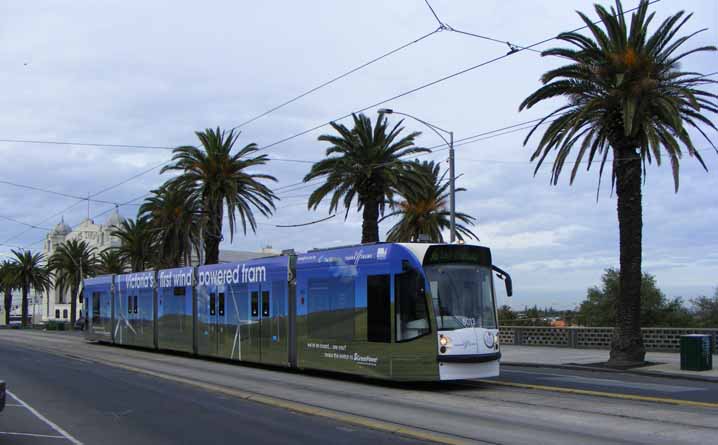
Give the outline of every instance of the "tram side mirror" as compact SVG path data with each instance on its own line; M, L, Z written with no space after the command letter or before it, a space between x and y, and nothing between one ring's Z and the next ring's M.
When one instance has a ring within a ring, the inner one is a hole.
M498 267L492 264L492 268L496 273L499 278L504 281L505 284L507 297L512 297L512 280L509 274L504 271Z

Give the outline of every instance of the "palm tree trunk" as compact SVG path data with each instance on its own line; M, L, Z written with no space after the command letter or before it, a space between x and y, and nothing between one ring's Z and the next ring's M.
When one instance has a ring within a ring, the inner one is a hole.
M362 235L362 243L372 243L379 242L379 234L378 223L379 209L378 200L372 196L363 200L364 205L363 210Z
M617 200L617 205L620 239L620 269L619 292L616 308L616 323L611 344L610 358L608 364L612 366L627 366L643 363L645 356L645 349L642 338L640 319L640 299L642 248L642 226L641 161L639 155L633 147L624 147L614 150Z
M29 291L29 287L26 283L22 287L22 292L21 315L21 322L23 327L28 326L28 320L29 304L28 297Z
M217 264L219 261L219 250L222 234L223 208L223 204L220 202L219 206L215 206L215 211L210 216L210 222L206 231L205 232L205 264Z
M76 321L77 301L77 293L78 289L77 287L73 287L71 297L71 312L70 316L71 326L71 330L74 326Z
M10 320L10 313L12 306L12 290L8 288L7 287L4 291L4 300L5 320L5 324L9 326Z

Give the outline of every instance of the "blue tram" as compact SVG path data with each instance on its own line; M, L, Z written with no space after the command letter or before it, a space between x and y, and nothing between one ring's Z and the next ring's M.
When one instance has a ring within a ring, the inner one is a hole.
M172 269L90 278L84 282L88 340L294 368L326 370L392 380L431 381L489 377L498 375L500 354L494 282L494 272L505 281L507 294L511 296L511 280L508 274L492 264L490 250L484 247L454 244L402 244L380 243L312 251L302 254L292 253L242 262Z

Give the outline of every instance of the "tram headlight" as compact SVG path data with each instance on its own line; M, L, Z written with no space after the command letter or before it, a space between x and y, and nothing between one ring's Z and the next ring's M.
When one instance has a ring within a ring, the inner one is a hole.
M449 338L443 335L440 335L439 342L441 346L445 346L444 347L449 345Z
M498 349L499 347L499 335L498 333L494 335L494 341L495 349Z

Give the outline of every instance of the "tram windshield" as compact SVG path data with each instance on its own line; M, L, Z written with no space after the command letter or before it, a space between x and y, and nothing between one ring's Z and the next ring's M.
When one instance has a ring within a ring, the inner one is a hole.
M452 330L470 327L479 327L491 329L497 328L495 306L491 281L491 270L487 267L483 266L460 264L428 265L425 270L430 286L433 303L439 330Z

